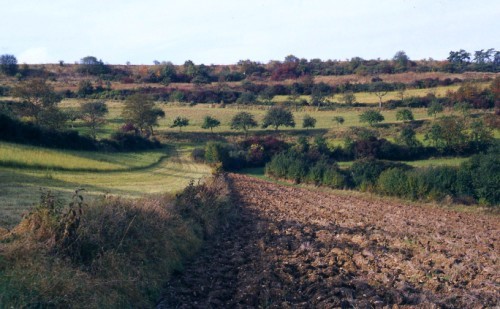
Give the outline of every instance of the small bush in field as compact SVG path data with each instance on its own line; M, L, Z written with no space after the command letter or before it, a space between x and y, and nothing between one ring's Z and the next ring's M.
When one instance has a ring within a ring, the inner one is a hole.
M390 168L390 169L383 171L380 175L377 180L377 188L378 192L387 195L392 195L402 197L408 197L408 189L407 185L408 181L406 171L401 169L395 168Z

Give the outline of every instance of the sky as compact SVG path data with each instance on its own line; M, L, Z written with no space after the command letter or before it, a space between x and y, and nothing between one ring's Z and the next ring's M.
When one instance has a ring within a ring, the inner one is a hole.
M359 57L366 59L390 59L398 51L403 50L413 60L432 58L437 60L446 59L450 51L464 49L472 53L477 50L492 48L500 50L500 1L495 0L240 0L16 0L0 0L0 54L14 54L20 63L56 63L61 60L67 63L74 63L86 56L94 56L110 64L151 64L155 61L169 61L179 65L190 59L197 64L233 64L245 59L266 63L272 60L283 60L288 54L308 59L341 60Z

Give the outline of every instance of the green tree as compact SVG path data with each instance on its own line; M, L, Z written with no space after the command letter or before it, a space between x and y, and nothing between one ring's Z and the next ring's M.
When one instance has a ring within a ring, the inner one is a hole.
M260 92L259 96L262 101L268 104L270 104L272 101L274 97L274 88L271 86L267 86L264 90Z
M188 126L189 124L189 119L185 117L183 117L179 116L175 118L172 125L171 124L171 128L177 127L179 128L179 132L181 132L182 127Z
M318 83L320 84L316 84L312 87L311 96L311 105L316 105L318 109L319 110L324 103L325 105L328 101L328 96L330 95L329 90L329 86L324 83Z
M405 84L404 83L400 83L396 86L396 90L402 102L404 101L406 93L407 88Z
M47 83L45 79L30 79L30 80L17 84L13 89L13 96L19 98L23 104L21 109L23 116L33 117L36 123L40 124L40 113L45 110L51 108L52 113L57 106L57 104L61 101L61 97L55 92L53 87Z
M443 105L441 104L437 101L433 101L430 105L427 110L427 114L430 116L433 116L435 119L437 114L443 112L444 110Z
M356 103L356 98L355 94L351 91L345 91L341 96L339 100L340 102L345 104L347 105L351 105L355 103Z
M303 119L302 127L305 128L314 128L316 124L316 120L315 118L311 116L306 114Z
M80 64L76 70L80 73L93 75L97 75L109 73L110 69L107 65L104 64L102 60L98 60L96 57L92 56L86 56L80 60Z
M397 120L406 122L407 121L412 121L414 120L414 116L411 110L409 109L399 109L396 114L396 118Z
M407 55L404 51L398 51L394 56L392 60L394 61L396 70L398 72L402 72L406 71L409 65L410 61L409 57Z
M482 119L475 119L470 125L470 139L476 148L476 150L481 150L486 148L491 145L494 140L494 136L492 128L486 125Z
M149 134L154 135L153 126L158 126L158 118L166 117L164 111L160 109L155 107L154 101L149 97L143 94L135 94L130 96L125 100L124 107L122 112L122 116L127 123L131 123L140 130L141 134Z
M435 147L442 151L449 150L459 153L463 151L467 147L468 137L466 132L466 128L465 123L462 119L455 117L451 116L447 116L439 119L439 121L433 124L425 135L425 139L431 141Z
M234 116L231 121L230 128L236 130L243 130L245 133L246 136L248 131L251 128L257 127L257 123L254 119L253 115L247 112L240 112Z
M344 117L340 116L335 116L333 119L333 121L337 123L338 125L342 125L345 121Z
M409 147L416 147L421 145L421 143L417 140L416 135L416 133L411 126L404 126L401 131L399 136L397 137L397 141L400 143Z
M384 121L385 118L384 117L379 111L373 110L368 110L359 115L359 118L360 122L365 123L365 122L369 124L371 126L373 126L378 123Z
M459 102L454 105L454 109L462 114L464 120L466 120L469 115L469 110L470 110L472 106L469 103L465 102Z
M15 56L10 54L4 54L0 56L0 72L4 73L4 74L12 76L16 74L18 70L18 65L17 60Z
M80 109L80 116L82 120L86 123L90 130L90 136L95 140L97 136L97 129L105 123L105 115L109 112L106 103L102 102L86 102L81 104Z
M276 132L280 126L295 127L295 123L294 118L292 112L281 107L271 107L266 114L263 120L262 128L266 128L270 126L274 127Z
M382 99L388 92L386 86L387 85L383 82L375 82L370 85L370 92L374 94L379 100L379 108L383 107L382 106Z
M82 80L79 84L77 92L77 95L82 98L93 93L94 92L94 88L91 81L89 80Z
M37 120L39 125L53 130L59 130L64 128L68 119L67 114L62 111L56 106L50 106L50 107L43 109L39 112Z
M204 119L203 123L201 127L204 129L210 129L213 134L213 128L220 126L220 121L217 119L210 116L205 116Z

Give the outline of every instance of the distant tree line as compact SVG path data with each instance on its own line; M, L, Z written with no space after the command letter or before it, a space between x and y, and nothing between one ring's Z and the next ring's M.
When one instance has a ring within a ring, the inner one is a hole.
M446 60L440 61L431 59L414 61L403 51L399 51L390 59L373 59L367 60L360 57L354 57L348 60L328 60L299 58L293 55L286 56L283 61L272 60L266 64L250 60L240 60L234 65L212 65L196 64L189 59L182 65L175 65L170 62L164 62L154 61L154 65L142 72L139 76L135 76L125 68L120 68L108 65L94 56L86 56L78 62L77 73L99 76L106 80L118 80L131 83L140 82L161 83L167 85L171 83L182 83L205 84L216 82L228 82L264 80L280 81L288 79L296 79L306 76L337 76L355 74L365 76L370 75L391 74L407 72L462 72L467 71L490 72L500 72L500 51L490 48L476 51L471 53L464 50L450 51L449 55ZM0 55L0 72L9 75L15 75L19 70L16 57L10 54ZM60 65L65 66L64 62L60 61Z

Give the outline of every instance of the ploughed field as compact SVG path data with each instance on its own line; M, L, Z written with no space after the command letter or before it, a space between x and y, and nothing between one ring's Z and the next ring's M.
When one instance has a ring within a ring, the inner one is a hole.
M500 305L500 268L498 264L500 224L497 216L402 204L398 202L344 195L279 185L242 175L230 174L230 179L238 213L230 223L224 225L216 238L209 240L201 254L169 282L163 297L158 304L158 308L262 307L297 308L366 307L381 307L385 305L400 305L426 307L434 305L453 308L492 307Z

